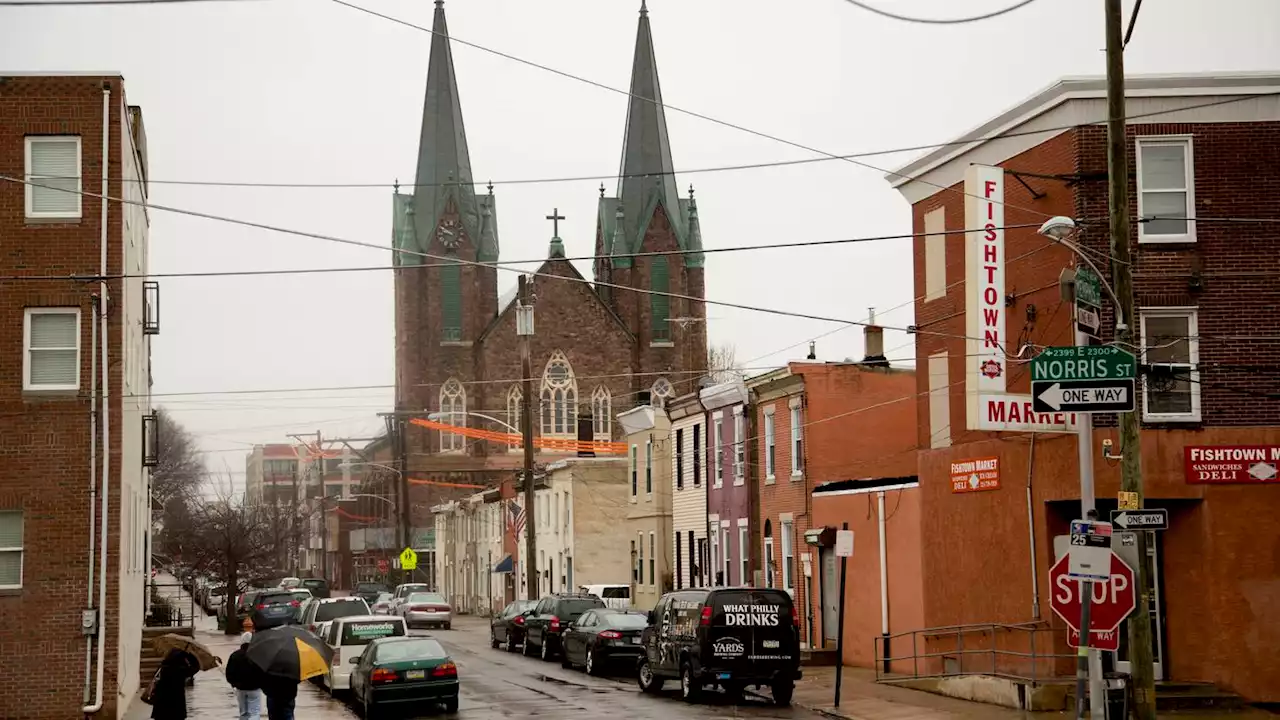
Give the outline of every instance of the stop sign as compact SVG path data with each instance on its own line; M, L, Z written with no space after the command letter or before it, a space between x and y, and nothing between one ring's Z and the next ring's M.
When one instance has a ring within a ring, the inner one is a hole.
M1135 593L1135 573L1118 555L1112 553L1109 579L1105 582L1093 582L1090 612L1090 633L1114 630L1136 608ZM1068 574L1069 556L1064 554L1050 569L1051 609L1072 629L1079 632L1081 621L1083 581L1071 578Z

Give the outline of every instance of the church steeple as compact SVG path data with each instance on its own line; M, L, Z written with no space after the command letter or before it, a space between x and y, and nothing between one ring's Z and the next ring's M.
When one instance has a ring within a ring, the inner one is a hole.
M627 234L634 236L643 233L656 203L661 203L678 234L682 234L684 216L678 197L671 151L647 6L642 0L633 63L628 110L618 189L618 199L628 223Z
M425 251L450 201L460 216L463 228L474 243L479 243L482 230L479 206L472 183L473 179L446 19L442 0L436 0L417 166L416 186L413 200L415 229L420 251ZM496 248L491 249L496 260Z

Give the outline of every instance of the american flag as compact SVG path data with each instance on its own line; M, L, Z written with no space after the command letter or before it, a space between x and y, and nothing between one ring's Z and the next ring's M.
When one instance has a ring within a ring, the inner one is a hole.
M517 538L525 527L526 521L525 513L522 507L513 500L509 500L507 504L508 515L507 520L507 528L513 538Z

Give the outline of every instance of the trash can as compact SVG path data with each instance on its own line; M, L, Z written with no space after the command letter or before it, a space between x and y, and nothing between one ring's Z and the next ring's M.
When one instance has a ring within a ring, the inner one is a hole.
M1128 699L1129 677L1128 673L1114 672L1104 672L1104 681L1106 690L1105 713L1106 720L1125 720L1129 717L1128 710L1129 703Z

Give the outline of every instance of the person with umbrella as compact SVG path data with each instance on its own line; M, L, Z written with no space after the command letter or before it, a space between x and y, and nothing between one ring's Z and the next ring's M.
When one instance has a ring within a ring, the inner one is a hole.
M152 720L186 720L187 714L185 691L186 681L197 673L200 669L199 661L190 653L173 647L166 655L150 687L150 701L153 707L151 715Z
M293 720L298 684L327 672L334 653L330 647L306 630L294 625L283 625L256 632L245 651L245 658L264 674L261 680L262 690L266 697L269 720Z

